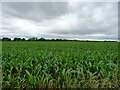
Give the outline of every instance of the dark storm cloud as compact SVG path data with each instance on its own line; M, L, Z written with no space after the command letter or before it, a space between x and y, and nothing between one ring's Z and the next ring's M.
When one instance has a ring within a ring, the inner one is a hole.
M117 3L113 2L106 3L100 2L102 3L94 2L85 3L77 2L29 2L6 2L8 3L3 3L3 9L2 7L3 17L2 30L0 31L2 34L2 38L3 36L16 37L27 37L25 38L32 37L37 37L54 38L58 38L77 39L81 39L100 40L117 40L118 34L118 11L117 13L118 8Z

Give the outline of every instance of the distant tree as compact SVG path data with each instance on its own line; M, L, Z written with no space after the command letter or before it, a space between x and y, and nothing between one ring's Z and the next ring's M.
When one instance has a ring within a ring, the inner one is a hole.
M38 41L45 41L46 39L41 37Z
M56 39L56 41L64 41L61 39Z
M50 41L55 41L55 39L51 39Z
M32 41L32 38L30 38L26 41Z
M11 41L11 38L4 37L3 39L2 37L2 41Z
M50 41L50 39L45 39L45 41Z
M38 41L38 39L33 37L34 38L29 38L28 41Z
M70 40L64 39L62 40L64 41L68 41Z
M104 42L107 42L105 39Z
M14 38L13 41L22 41L22 39L20 38Z
M25 38L22 38L21 41L26 41Z

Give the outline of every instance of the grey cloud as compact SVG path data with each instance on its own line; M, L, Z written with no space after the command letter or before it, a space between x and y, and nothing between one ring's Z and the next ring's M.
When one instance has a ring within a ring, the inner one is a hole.
M91 34L108 34L106 35L117 33L117 28L115 27L119 27L117 25L117 7L116 3L87 3L87 6L84 2L84 4L82 3L80 3L80 5L83 4L83 6L82 7L78 6L77 8L79 9L75 12L73 13L77 13L79 17L78 18L79 23L78 21L77 26L78 27L72 28L70 29L72 30L58 30L61 28L58 28L58 29L54 31L54 29L52 33L63 34L78 34L82 35ZM99 9L101 13L101 15L97 14L99 15L98 18L94 18L94 17L98 12L99 14ZM103 18L100 22L98 19L100 19L102 17ZM86 13L85 10L83 8L85 7L86 9ZM83 19L82 22L84 23L81 23L81 19ZM79 7L81 8L78 8Z
M60 2L62 3L54 2L46 2L48 3L44 2L10 2L12 3L8 2L4 2L2 6L3 6L3 15L5 16L9 16L13 17L12 16L20 18L29 19L37 21L40 21L46 19L51 19L53 18L61 15L67 13L68 9L67 11L67 3L64 3Z
M3 24L2 29L4 30L0 31L1 33L2 31L3 36L20 37L27 37L25 38L31 37L35 37L55 38L80 39L90 39L105 40L103 39L110 40L117 40L118 34L118 21L117 23L118 18L117 16L118 14L117 9L118 11L117 3L113 2L105 3L101 2L101 3L96 2L82 3L78 2L74 3L68 2L38 2L40 3L34 2L36 3L30 2L16 2L10 3L6 2L8 3L3 3Z

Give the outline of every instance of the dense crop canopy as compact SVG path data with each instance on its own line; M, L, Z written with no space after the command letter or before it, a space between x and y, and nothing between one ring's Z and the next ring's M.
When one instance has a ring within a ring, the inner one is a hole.
M118 62L117 63L118 55L118 43L116 42L71 42L67 41L67 42L63 41L65 42L60 41L62 42L3 42L2 58L3 72L3 87L6 88L12 87L23 88L30 88L34 87L45 88L52 88L56 87L63 88L83 88L87 87L96 88L100 87L103 88L113 88L118 86L117 82Z

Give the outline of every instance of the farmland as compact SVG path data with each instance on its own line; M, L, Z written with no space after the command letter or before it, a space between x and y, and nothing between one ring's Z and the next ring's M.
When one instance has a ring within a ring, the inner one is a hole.
M24 41L18 42L12 41L10 42L3 42L2 45L2 58L3 88L14 88L12 87L21 88L31 88L35 87L44 88L52 88L56 87L61 88L109 88L114 88L118 87L118 81L117 77L118 73L118 43L116 42L81 42L69 41L53 42L48 41L44 42Z

